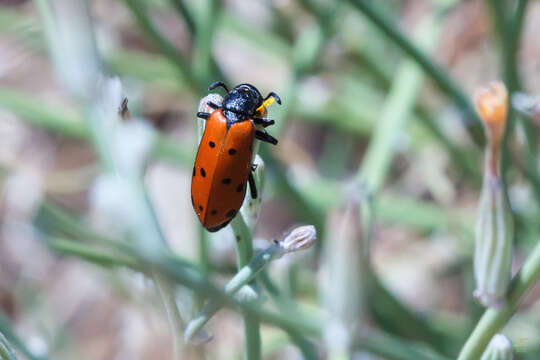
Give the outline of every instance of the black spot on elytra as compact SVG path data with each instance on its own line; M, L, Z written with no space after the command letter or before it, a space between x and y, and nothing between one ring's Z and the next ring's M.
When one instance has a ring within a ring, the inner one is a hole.
M232 155L236 154L237 151L235 149L231 148L232 149L229 149L228 153L230 154L228 155Z
M236 212L236 210L232 209L230 210L226 213L226 217L227 217L231 218L235 216Z
M245 184L241 183L237 186L236 191L238 192L242 192L244 189L244 185Z
M203 207L201 206L199 206L199 210L202 211L203 211Z
M215 209L211 211L211 215L216 215L217 213L217 209L216 211Z
M210 141L209 144L210 147L213 148L215 147L215 143L212 141Z
M222 183L227 185L231 183L231 179L229 178L224 178L223 180L222 178Z
M206 172L204 168L201 168L200 171L200 173L202 177L206 177Z

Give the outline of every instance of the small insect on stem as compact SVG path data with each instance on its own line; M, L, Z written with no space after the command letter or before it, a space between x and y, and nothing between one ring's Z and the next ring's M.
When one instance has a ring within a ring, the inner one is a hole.
M132 118L131 114L128 108L128 98L126 97L124 97L118 110L118 112L123 121L128 121L132 119Z

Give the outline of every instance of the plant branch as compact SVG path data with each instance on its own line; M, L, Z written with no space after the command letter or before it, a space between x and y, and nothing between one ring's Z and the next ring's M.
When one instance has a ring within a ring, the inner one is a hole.
M475 360L479 359L492 337L504 326L514 313L522 300L538 280L540 276L540 244L534 248L531 254L527 259L521 269L512 280L509 291L506 297L506 304L499 310L491 308L485 311L482 317L464 345L459 355L458 360Z
M232 279L225 286L224 292L229 295L233 295L242 287L252 281L261 270L280 255L280 247L276 244L271 245L271 246L251 260L248 265L242 267ZM212 300L203 307L199 313L188 325L185 332L185 337L187 343L206 323L220 308L220 304L217 302Z
M371 3L371 2L364 0L350 0L351 3L359 10L378 28L384 33L422 68L434 81L441 91L450 97L464 114L463 123L469 134L478 146L483 146L485 140L483 134L481 124L475 110L468 97L453 80L446 71L433 61L419 48L410 41L398 28L395 24L395 21L390 19Z
M177 69L190 88L196 93L203 93L205 89L202 86L191 71L191 67L189 63L179 51L162 35L152 23L148 16L144 7L139 0L124 0L126 4L131 11L139 25L151 39L155 42L166 57L176 65Z

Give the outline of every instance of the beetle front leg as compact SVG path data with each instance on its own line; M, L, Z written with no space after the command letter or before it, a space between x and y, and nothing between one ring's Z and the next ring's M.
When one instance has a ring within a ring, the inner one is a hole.
M209 101L208 100L207 105L210 107L214 109L218 109L222 107L221 106L214 103L215 102Z
M257 199L258 195L258 194L255 181L252 172L250 172L248 176L248 180L249 184L250 192L252 199Z
M263 118L254 118L253 120L255 124L257 124L261 125L265 128L271 125L275 124L275 121L271 119Z
M197 115L197 117L202 119L207 120L209 118L210 114L211 113L203 112L198 112Z
M265 132L257 130L255 132L255 138L262 141L270 143L274 145L278 144L278 140L269 134Z

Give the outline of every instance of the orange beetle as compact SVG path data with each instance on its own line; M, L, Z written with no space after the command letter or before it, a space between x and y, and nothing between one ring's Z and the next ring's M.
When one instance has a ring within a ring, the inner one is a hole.
M223 87L227 92L221 106L211 102L207 104L215 110L211 113L198 112L197 116L206 120L206 125L198 150L193 170L191 189L192 204L197 215L203 226L210 232L214 232L226 226L235 217L243 202L248 182L252 198L257 198L257 191L252 173L254 169L252 165L253 141L257 139L276 145L278 141L266 132L256 129L255 124L264 127L274 124L274 120L265 119L266 107L275 101L281 105L280 99L273 91L264 99L258 90L250 84L240 84L230 91L223 82L214 82L209 87L210 91L218 87Z

